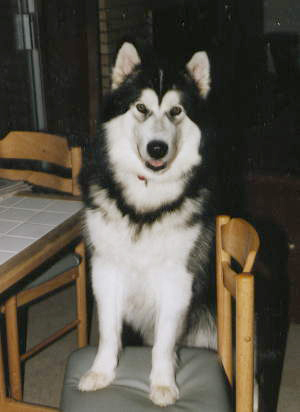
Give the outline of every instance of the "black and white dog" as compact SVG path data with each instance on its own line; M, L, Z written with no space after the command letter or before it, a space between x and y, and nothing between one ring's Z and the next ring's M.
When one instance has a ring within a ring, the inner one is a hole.
M153 345L150 397L155 404L165 406L174 403L180 394L175 382L175 349L177 344L216 348L216 335L214 301L214 275L210 268L214 239L214 218L212 181L209 146L214 144L211 140L208 104L210 87L210 65L206 52L197 52L183 68L158 63L156 59L142 59L132 43L124 43L118 53L112 75L112 90L104 103L101 129L91 142L81 174L82 189L86 206L86 223L89 239L92 246L92 281L98 309L100 334L100 342L97 355L91 368L80 380L79 390L90 391L105 387L113 381L121 342L122 322L127 322L142 334L147 344Z

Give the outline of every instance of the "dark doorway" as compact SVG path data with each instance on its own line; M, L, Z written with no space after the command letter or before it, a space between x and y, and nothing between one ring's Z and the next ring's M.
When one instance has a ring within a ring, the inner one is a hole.
M67 134L71 132L88 132L88 60L87 15L85 2L78 0L72 0L65 2L54 0L50 2L45 0L2 0L0 7L1 34L0 39L1 45L0 84L2 114L0 124L2 135L8 130L45 130Z

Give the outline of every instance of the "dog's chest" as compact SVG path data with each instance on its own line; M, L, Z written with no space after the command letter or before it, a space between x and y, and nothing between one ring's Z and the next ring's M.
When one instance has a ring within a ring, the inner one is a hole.
M102 210L88 211L86 219L90 238L96 252L100 255L121 267L136 271L149 271L151 268L175 264L185 266L201 229L200 224L192 226L187 224L188 216L189 213L185 210L174 212L162 217L155 222L148 225L140 226L132 223L129 218L120 214L114 205L111 205L109 212Z
M116 279L116 283L122 292L121 297L124 319L136 329L141 331L146 341L150 344L153 340L155 314L163 302L167 303L169 308L174 308L175 313L177 305L181 306L183 301L189 302L192 288L192 277L188 270L189 257L201 232L201 224L189 225L191 210L190 205L182 210L168 214L149 225L145 225L141 228L130 222L129 218L122 216L114 204L110 204L110 209L102 201L102 208L87 211L87 224L90 238L96 255L97 263L94 273L94 287L104 288L107 277L102 268L110 268L111 273Z

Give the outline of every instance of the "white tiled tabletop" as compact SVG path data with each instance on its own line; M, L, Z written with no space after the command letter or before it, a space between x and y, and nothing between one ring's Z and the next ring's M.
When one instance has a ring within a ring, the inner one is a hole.
M0 264L4 263L17 254L52 230L61 223L81 210L83 206L82 202L73 200L64 200L47 198L14 196L0 201Z

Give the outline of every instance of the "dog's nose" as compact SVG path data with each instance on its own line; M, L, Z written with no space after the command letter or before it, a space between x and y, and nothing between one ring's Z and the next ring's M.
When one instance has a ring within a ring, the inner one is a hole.
M147 146L147 150L150 156L154 159L160 159L164 157L167 154L168 150L168 146L165 142L157 140L152 140L154 141L150 141Z

